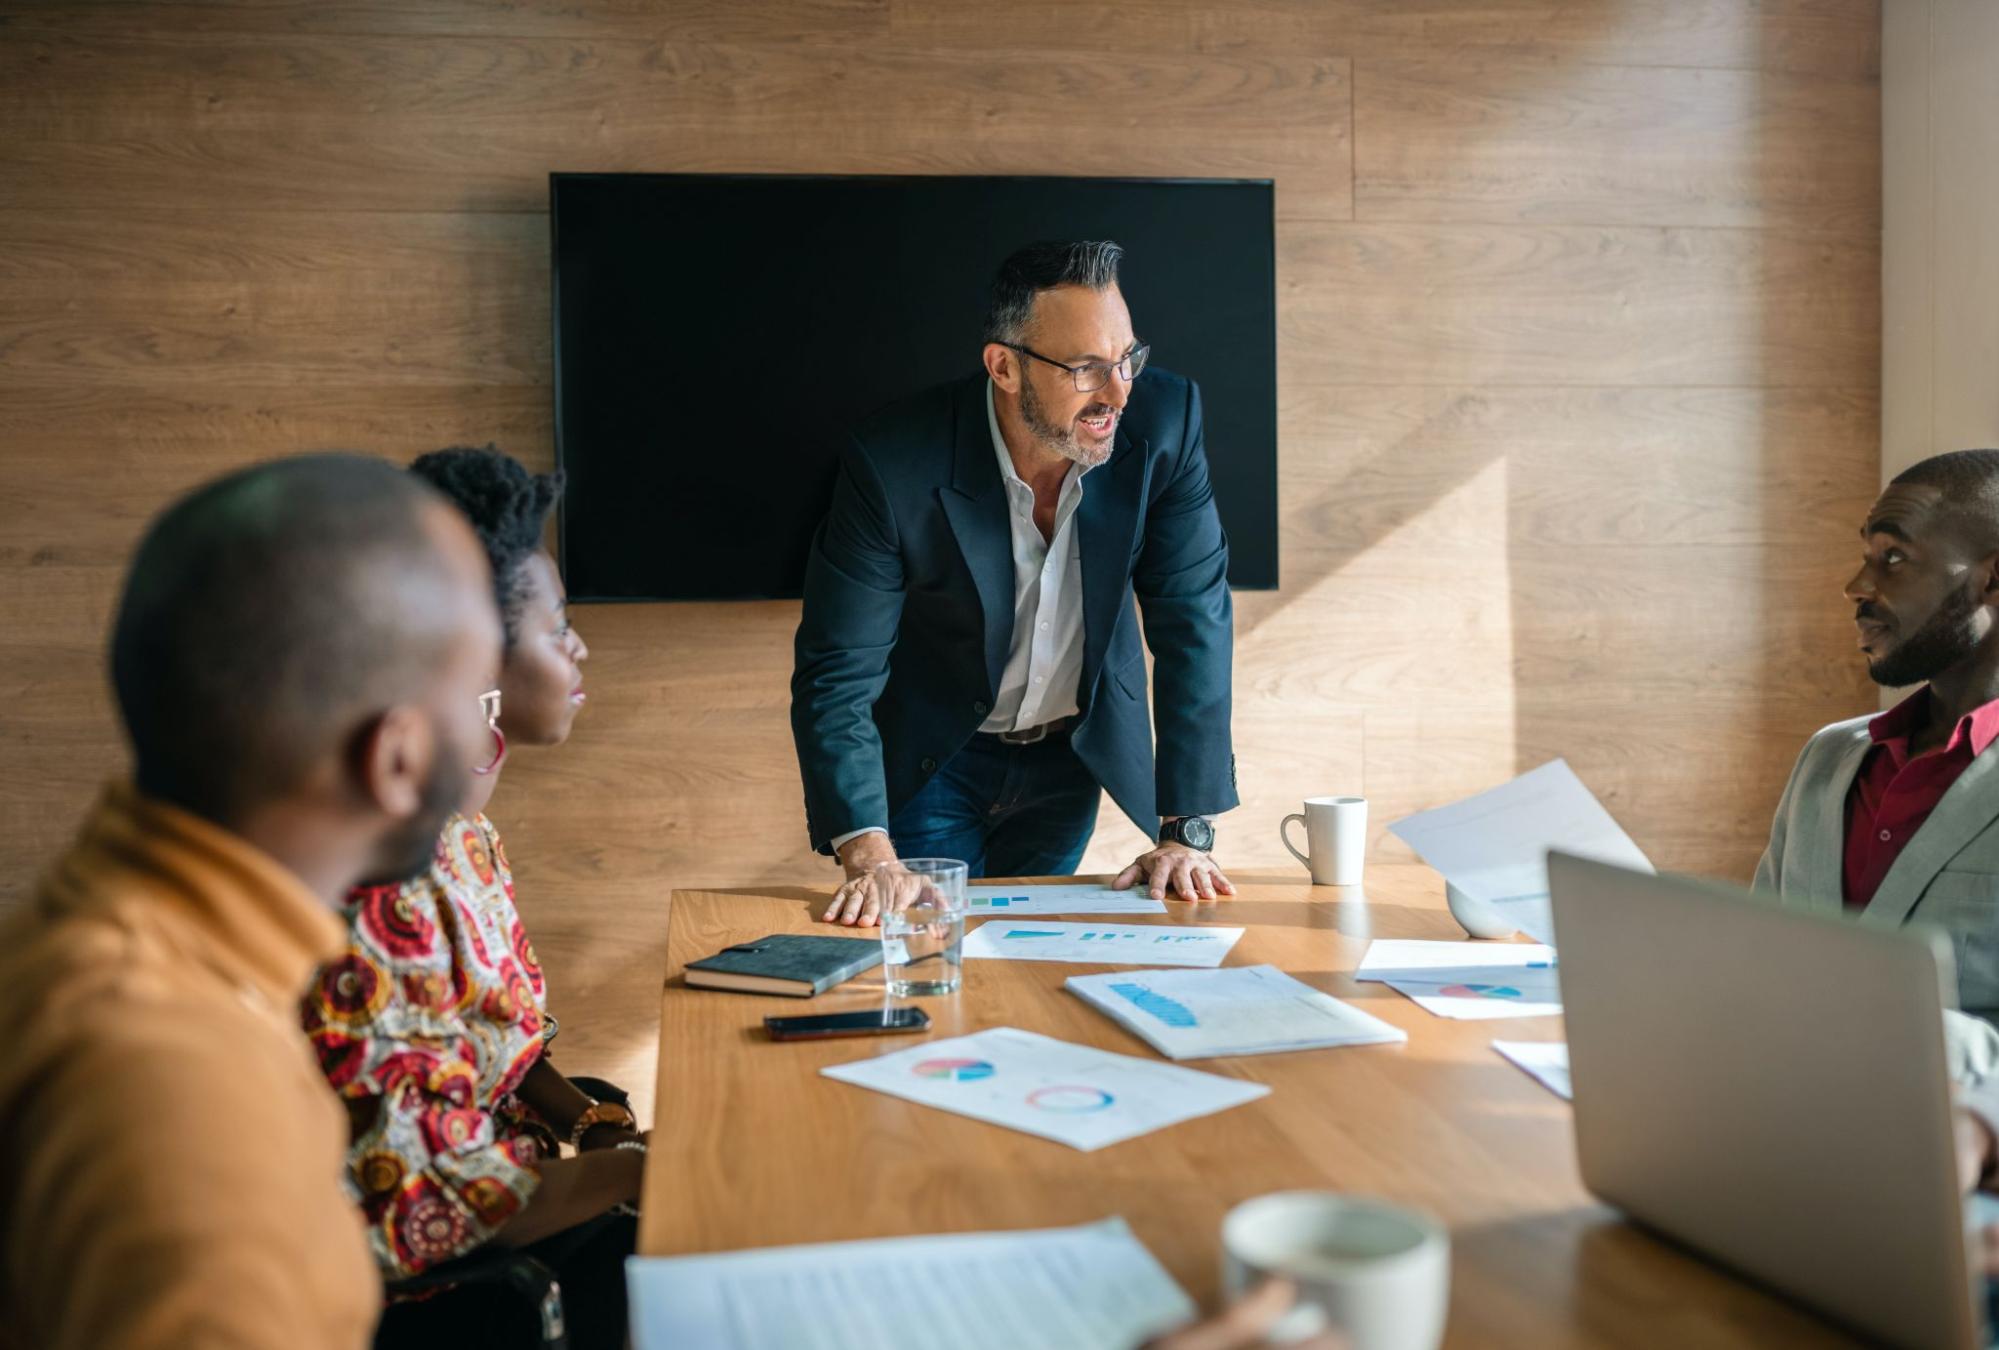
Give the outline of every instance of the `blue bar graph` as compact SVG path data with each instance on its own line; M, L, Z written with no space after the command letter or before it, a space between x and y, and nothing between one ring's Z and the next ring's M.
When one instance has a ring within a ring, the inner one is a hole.
M1198 1026L1198 1020L1193 1011L1179 1001L1159 993L1142 984L1126 983L1114 983L1110 987L1113 992L1168 1026L1184 1028Z

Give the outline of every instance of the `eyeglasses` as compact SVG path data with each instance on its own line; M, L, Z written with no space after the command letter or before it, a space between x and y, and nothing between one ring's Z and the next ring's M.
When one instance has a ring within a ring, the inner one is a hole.
M484 692L479 697L481 711L487 727L494 737L495 747L491 760L483 766L475 766L472 771L476 774L483 776L497 771L506 755L506 740L499 726L501 710L501 691L497 688Z
M1102 388L1108 383L1113 370L1127 383L1134 381L1143 369L1149 357L1150 345L1135 345L1119 361L1109 363L1099 362L1071 365L1047 357L1022 345L1008 343L1004 345L1012 350L1070 373L1076 389L1080 392L1092 392Z

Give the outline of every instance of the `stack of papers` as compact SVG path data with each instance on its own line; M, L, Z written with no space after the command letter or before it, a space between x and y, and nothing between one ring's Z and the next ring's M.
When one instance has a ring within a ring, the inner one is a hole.
M1521 930L1545 944L1554 942L1545 859L1550 848L1650 873L1653 869L1646 857L1563 760L1557 759L1487 792L1394 822L1389 828L1447 880L1473 899L1487 903Z
M632 1257L626 1261L633 1341L638 1350L868 1350L891 1345L946 1345L968 1350L1010 1350L1030 1346L1077 1350L1125 1350L1194 1316L1193 1303L1121 1219L1063 1229L908 1237L667 1258Z
M1355 973L1355 980L1384 982L1436 1015L1456 1019L1490 1019L1549 1015L1562 1012L1555 950L1543 944L1393 940L1373 941Z
M1160 914L1167 913L1165 903L1151 898L1142 886L1120 891L1093 885L1033 885L1009 887L967 887L968 918L1015 917L1028 915L1093 914Z
M1090 1151L1268 1095L1269 1087L1069 1043L1017 1029L997 1028L966 1036L930 1042L879 1057L822 1069L825 1076Z
M962 949L964 958L1009 959L1082 963L1217 967L1244 931L1243 927L992 921L981 925L966 936Z
M1406 1033L1268 965L1215 970L1159 971L1072 976L1066 987L1174 1060L1406 1041Z

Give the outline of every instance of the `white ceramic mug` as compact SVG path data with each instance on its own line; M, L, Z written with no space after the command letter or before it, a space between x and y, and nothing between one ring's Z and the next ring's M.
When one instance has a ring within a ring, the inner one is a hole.
M1239 1204L1227 1215L1222 1226L1223 1280L1227 1296L1236 1299L1267 1277L1281 1274L1298 1288L1298 1302L1270 1333L1272 1343L1300 1339L1331 1327L1341 1332L1353 1350L1437 1350L1443 1339L1449 1300L1449 1235L1442 1225L1426 1216L1385 1202L1321 1191L1292 1191L1266 1195Z
M1280 827L1280 837L1286 848L1309 869L1315 885L1355 886L1361 882L1366 843L1367 801L1361 796L1324 796L1305 799L1303 812L1286 816ZM1288 836L1289 825L1298 820L1306 827L1307 850L1301 853Z

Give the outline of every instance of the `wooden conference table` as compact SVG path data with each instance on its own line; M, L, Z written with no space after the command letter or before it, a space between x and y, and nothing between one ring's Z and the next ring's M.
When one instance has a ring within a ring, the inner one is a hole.
M762 1017L878 1006L884 993L879 970L810 1001L689 989L680 978L685 963L772 932L846 932L815 923L831 889L678 890L672 896L653 1140L639 1250L657 1256L935 1232L1055 1227L1120 1215L1205 1310L1219 1298L1218 1225L1231 1205L1264 1192L1309 1187L1370 1194L1426 1210L1449 1223L1453 1244L1448 1347L1754 1347L1852 1344L1820 1321L1639 1231L1587 1196L1575 1169L1569 1106L1490 1049L1492 1039L1559 1040L1561 1018L1457 1022L1432 1016L1385 986L1350 979L1371 938L1463 938L1443 903L1441 881L1427 867L1376 865L1361 888L1318 888L1299 880L1239 879L1236 899L1105 921L1242 924L1247 930L1225 965L1272 964L1409 1032L1408 1043L1200 1061L1190 1067L1271 1085L1268 1097L1090 1153L825 1078L820 1068L917 1044L915 1036L772 1044L762 1033ZM932 1016L932 1039L1007 1025L1129 1054L1156 1058L1151 1048L1061 988L1068 975L1114 967L1014 961L968 961L959 995L917 1000Z

